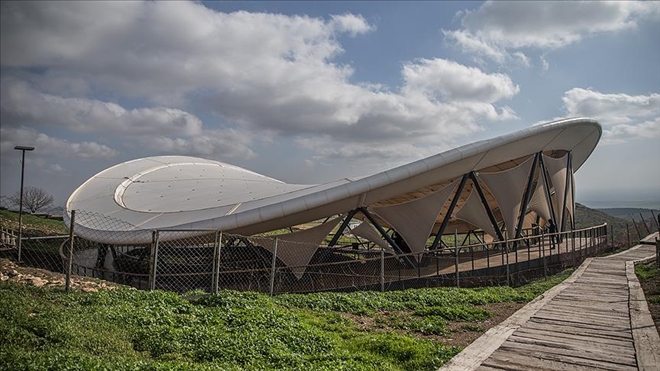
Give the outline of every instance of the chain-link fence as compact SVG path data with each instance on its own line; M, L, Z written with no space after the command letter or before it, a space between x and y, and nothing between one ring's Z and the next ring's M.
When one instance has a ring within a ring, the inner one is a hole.
M344 246L329 247L287 240L285 236L242 236L211 230L167 230L141 231L133 225L110 217L80 211L72 214L76 232L90 239L74 236L72 244L68 236L23 239L22 256L24 264L59 272L69 272L74 275L94 277L128 285L141 289L159 289L183 292L194 290L213 292L223 289L258 291L273 294L295 292L371 290L390 290L423 287L448 286L521 285L533 278L552 274L568 267L577 267L588 257L614 250L608 235L608 226L604 225L551 235L529 232L528 237L512 240L484 243L482 238L471 239L466 234L443 240L439 249L420 253L398 254L374 244L349 242ZM8 242L3 254L16 255L11 234L7 233L3 240Z
M148 288L184 292L195 290L214 292L220 289L247 290L273 294L297 292L373 290L385 290L443 286L521 285L533 278L554 273L581 264L586 258L611 250L607 242L607 225L552 235L538 235L511 241L453 246L422 253L397 254L381 249L363 249L356 245L330 248L307 243L295 242L277 237L252 236L248 237L207 230L164 230L154 231L149 251L143 253L143 272L147 274Z

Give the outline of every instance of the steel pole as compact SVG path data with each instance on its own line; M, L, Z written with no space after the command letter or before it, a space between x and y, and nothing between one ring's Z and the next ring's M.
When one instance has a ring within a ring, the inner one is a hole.
M385 250L381 248L381 252L380 256L381 260L380 275L380 291L383 292L385 291L385 266L384 262L385 258Z
M275 273L276 267L277 254L278 246L278 238L275 238L274 248L272 262L271 270L270 285L270 296L273 296L274 292Z
M66 276L65 287L65 291L68 292L70 291L71 283L71 275L73 256L74 245L74 241L75 235L74 236L75 215L76 211L72 209L71 214L70 224L69 239L69 249L67 257Z
M22 150L21 173L20 193L19 200L19 215L18 238L18 263L21 263L22 243L22 222L23 200L24 178L25 150Z

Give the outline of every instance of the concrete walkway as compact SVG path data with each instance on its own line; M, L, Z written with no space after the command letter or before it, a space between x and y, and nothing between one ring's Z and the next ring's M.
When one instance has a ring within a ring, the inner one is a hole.
M492 328L439 370L660 370L660 338L650 315L644 295L634 271L634 262L653 260L655 256L655 245L638 245L628 250L613 256L587 259L567 280L551 289L524 307L499 325ZM655 233L644 239L653 241L659 233Z

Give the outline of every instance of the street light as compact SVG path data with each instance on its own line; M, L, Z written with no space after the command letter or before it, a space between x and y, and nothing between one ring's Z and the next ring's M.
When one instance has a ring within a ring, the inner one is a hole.
M19 215L18 238L18 262L21 263L22 233L22 213L23 205L22 203L23 199L24 177L25 151L32 151L36 148L27 146L15 146L14 149L22 151L21 172L20 196L19 199Z

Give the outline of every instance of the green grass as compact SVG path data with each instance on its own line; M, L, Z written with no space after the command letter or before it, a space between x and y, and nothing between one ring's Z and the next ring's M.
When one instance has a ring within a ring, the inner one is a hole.
M653 304L660 304L660 269L656 268L655 262L644 264L635 265L635 270L636 274L639 279L645 294L648 303Z
M640 264L635 266L635 271L639 279L644 280L648 280L656 277L660 275L660 270L653 264Z
M24 235L29 236L66 235L68 235L69 231L65 224L60 220L47 219L29 214L23 214L23 218L22 222L24 227ZM16 230L18 229L18 214L19 213L7 210L0 210L0 226Z
M42 289L5 282L0 283L0 370L85 370L92 369L133 370L137 369L160 370L430 370L436 369L461 350L456 347L447 347L424 335L449 335L446 325L451 320L469 321L473 328L480 328L480 323L492 315L481 304L530 300L569 275L565 273L546 281L540 281L518 289L503 287L476 289L437 288L380 293L376 292L293 294L270 297L259 293L227 291L193 299L162 291L148 292L125 289L92 293L75 292L68 294L57 288ZM350 317L355 315L371 317L377 329L359 328ZM390 311L402 311L396 315Z

